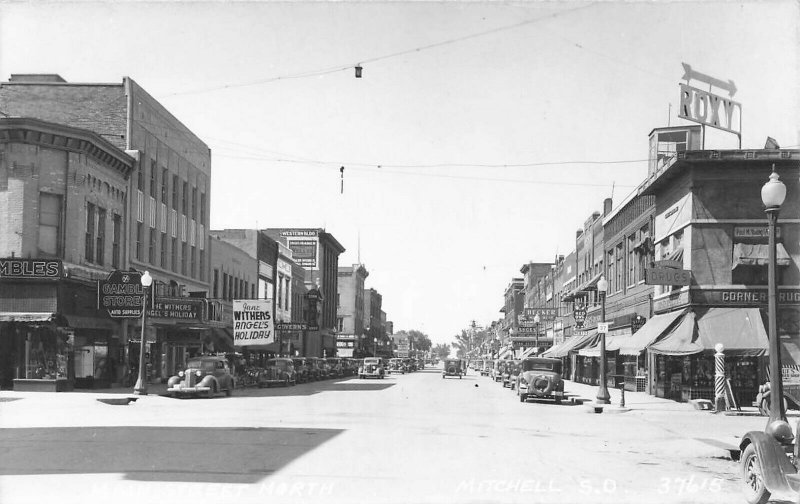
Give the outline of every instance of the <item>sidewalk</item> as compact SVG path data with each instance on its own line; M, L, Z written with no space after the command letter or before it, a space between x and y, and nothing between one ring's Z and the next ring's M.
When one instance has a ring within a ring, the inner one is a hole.
M697 410L690 402L678 402L671 399L662 398L642 392L634 392L625 390L625 409L633 411L696 411L702 414L709 414L710 410ZM586 403L595 402L598 390L598 386L584 384L565 380L565 392L567 396L582 400ZM749 406L741 406L740 411L736 410L724 413L728 415L759 415L758 407ZM619 408L622 390L615 388L608 388L612 407Z

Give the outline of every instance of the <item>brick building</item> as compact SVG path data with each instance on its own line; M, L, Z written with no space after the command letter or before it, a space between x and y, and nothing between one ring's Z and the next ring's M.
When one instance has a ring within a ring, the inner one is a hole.
M129 245L120 250L119 269L149 270L154 278L155 303L146 329L149 379L164 380L176 371L173 364L181 359L175 352L201 352L210 332L206 317L204 297L209 290L208 267L208 234L211 163L209 148L164 107L128 76L117 83L70 83L56 75L28 75L14 74L9 81L0 84L0 109L10 116L29 117L93 131L117 149L123 150L136 160L128 185L125 189L127 209L122 227ZM122 362L132 373L138 365L138 340L142 334L138 319L123 320L124 345ZM166 310L167 305L179 310ZM99 274L91 272L93 279Z
M128 213L129 181L134 169L135 160L102 136L90 131L31 118L0 118L0 387L5 388L51 390L108 385L121 380L125 342L122 323L108 318L96 309L97 281L122 264L128 243L124 228Z

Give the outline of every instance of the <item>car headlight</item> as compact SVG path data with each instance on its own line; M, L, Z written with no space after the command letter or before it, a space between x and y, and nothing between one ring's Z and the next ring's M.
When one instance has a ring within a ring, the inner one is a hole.
M178 372L178 375L179 377L183 377L185 373L184 374L184 370L183 372L182 370Z
M197 377L201 377L202 375L202 371L198 370L197 369L196 373L195 373Z

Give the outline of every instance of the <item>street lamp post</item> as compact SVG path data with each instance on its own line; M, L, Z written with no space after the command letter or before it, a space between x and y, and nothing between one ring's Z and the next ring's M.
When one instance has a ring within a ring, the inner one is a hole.
M774 422L780 420L787 421L783 402L782 373L781 367L780 348L777 327L777 289L776 266L776 225L780 208L786 197L786 187L780 180L773 163L769 181L762 186L761 197L764 204L768 219L768 235L769 250L768 273L768 321L770 380L770 401L768 426Z
M145 271L140 280L143 290L143 296L141 330L139 365L138 377L133 392L136 395L147 395L145 352L145 340L146 336L145 329L146 323L147 293L148 289L152 283L152 278L148 271Z
M538 356L539 352L539 327L540 319L541 321L538 311L534 316L533 320L535 325L535 345L536 349L535 351Z
M598 392L596 398L596 402L600 404L610 404L610 396L606 382L606 334L602 331L600 342L600 380ZM608 288L608 283L602 275L597 284L597 288L601 303L600 321L605 323L605 312L606 292Z

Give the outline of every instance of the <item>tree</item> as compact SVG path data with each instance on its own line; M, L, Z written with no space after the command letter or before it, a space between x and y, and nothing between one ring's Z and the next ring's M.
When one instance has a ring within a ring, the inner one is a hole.
M441 360L445 359L449 356L450 352L450 344L438 344L432 348L432 354L437 358Z
M417 351L427 351L431 349L432 343L427 334L417 330L401 330L392 335L396 338L399 337L408 339L411 343L411 349Z

